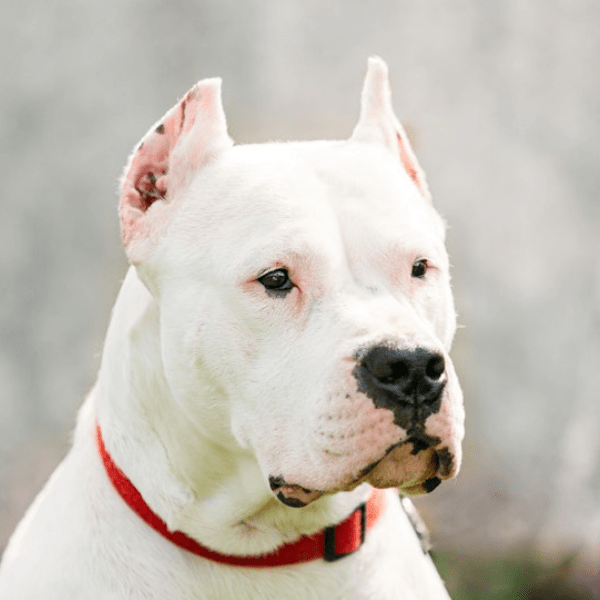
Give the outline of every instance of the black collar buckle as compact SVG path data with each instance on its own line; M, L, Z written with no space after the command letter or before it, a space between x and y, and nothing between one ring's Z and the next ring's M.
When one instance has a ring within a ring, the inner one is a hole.
M366 503L362 503L354 512L353 515L359 512L360 524L360 541L355 541L352 548L341 552L336 551L336 532L344 528L345 523L325 528L324 533L324 560L328 562L334 562L357 551L361 547L365 540L366 532ZM348 530L347 533L352 535L352 530ZM355 521L352 518L352 523Z

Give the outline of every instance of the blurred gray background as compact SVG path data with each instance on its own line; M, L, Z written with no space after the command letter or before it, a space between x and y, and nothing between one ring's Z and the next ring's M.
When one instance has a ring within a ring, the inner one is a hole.
M448 239L460 324L453 354L464 386L468 413L465 467L457 483L446 484L419 504L433 530L437 548L453 556L495 557L524 552L597 590L600 585L600 174L600 4L595 0L418 1L400 0L245 0L103 0L102 4L72 0L33 0L4 7L0 28L0 174L0 550L30 501L67 449L77 409L94 381L110 310L127 266L119 244L116 184L129 151L150 126L200 78L218 75L224 78L224 100L231 135L239 142L348 137L357 119L360 89L368 55L379 54L389 63L397 113L410 130L438 207L450 224Z

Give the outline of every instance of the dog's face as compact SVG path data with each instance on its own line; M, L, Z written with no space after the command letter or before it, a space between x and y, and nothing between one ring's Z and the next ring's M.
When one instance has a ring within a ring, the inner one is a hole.
M325 493L349 490L366 481L377 487L399 487L407 493L425 493L456 473L460 465L464 415L460 388L448 353L456 326L442 222L431 205L425 181L403 131L392 114L384 64L372 59L364 88L361 119L349 142L319 142L234 146L228 141L216 81L201 82L149 132L132 157L125 179L121 208L124 241L129 256L160 307L162 362L175 406L217 443L254 455L274 494L288 506L303 506Z

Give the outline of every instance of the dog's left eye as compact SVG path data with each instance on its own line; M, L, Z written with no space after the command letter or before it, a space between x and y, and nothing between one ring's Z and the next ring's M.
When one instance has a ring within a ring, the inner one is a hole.
M277 269L262 276L258 280L268 291L287 291L292 289L293 285L288 273L286 269Z
M426 275L428 268L428 263L426 259L419 259L413 264L412 268L411 277L416 278L422 279Z

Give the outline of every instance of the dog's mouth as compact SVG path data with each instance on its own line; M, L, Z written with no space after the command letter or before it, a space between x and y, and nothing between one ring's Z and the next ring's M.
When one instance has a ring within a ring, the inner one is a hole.
M296 484L289 484L281 477L276 477L270 476L269 481L271 489L281 503L291 507L298 508L303 507L324 495L324 491L308 489Z
M443 480L452 477L455 473L453 456L448 447L440 447L440 439L420 432L408 432L413 434L407 438L387 448L383 457L371 463L361 470L359 474L348 483L336 489L328 490L309 489L298 484L289 483L282 476L268 477L271 489L279 501L289 507L302 508L324 495L341 491L349 491L366 482L378 488L398 487L404 495L421 495L429 493L438 487Z

